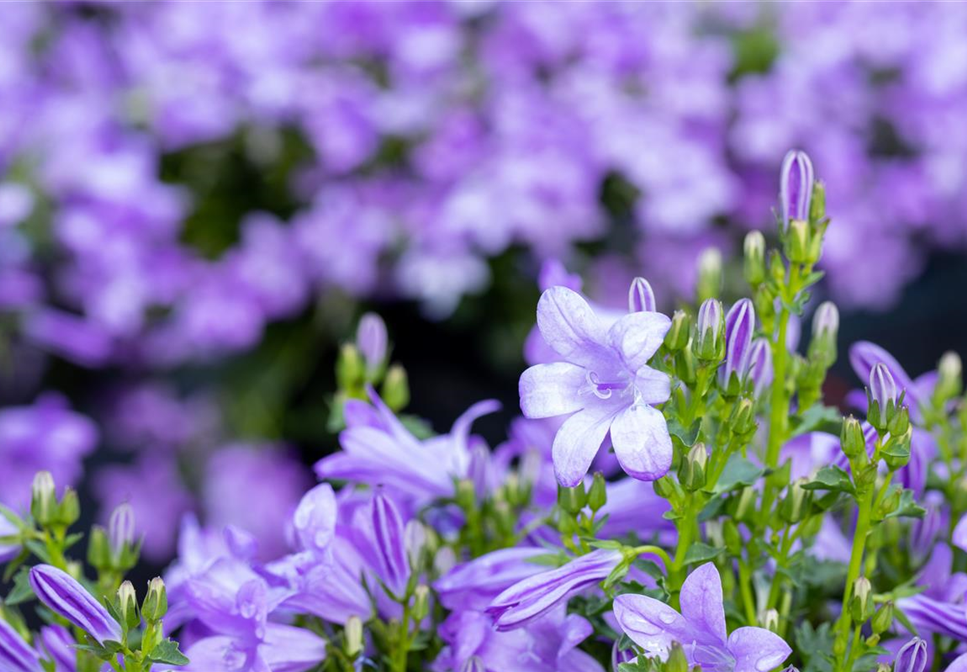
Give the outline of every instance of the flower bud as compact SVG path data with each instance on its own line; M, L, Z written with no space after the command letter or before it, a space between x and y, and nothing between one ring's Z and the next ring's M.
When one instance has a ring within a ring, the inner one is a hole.
M630 286L628 299L629 313L642 312L655 312L657 308L656 300L651 286L648 281L641 277L636 277Z
M902 442L905 438L907 434L912 434L912 430L910 422L908 409L904 406L900 406L888 423L887 428L892 437L896 440Z
M854 622L858 625L864 623L872 615L874 607L872 595L872 586L869 580L865 577L860 577L853 584L852 596L850 602L850 613Z
M381 395L384 402L389 408L395 411L399 411L409 403L410 397L407 374L404 368L398 364L394 364L388 370L381 389Z
M666 500L671 500L676 494L676 489L673 480L667 475L653 482L653 488L656 494Z
M570 487L558 486L558 504L562 510L574 515L578 514L584 507L587 502L587 496L584 488L584 484L581 483L574 487Z
M137 596L133 584L129 581L124 581L120 586L117 592L115 605L117 612L121 618L121 624L129 631L135 629L140 626L141 620L138 610L137 601Z
M938 364L938 379L933 396L938 405L943 405L943 403L960 394L962 387L962 363L958 354L949 350L941 358Z
M754 432L756 428L755 406L753 400L746 398L741 398L735 404L732 409L729 419L729 426L734 433L739 436L747 436Z
M86 632L102 645L105 641L121 641L121 628L102 605L92 596L72 577L65 572L50 565L36 565L29 571L29 583L38 599L52 611Z
M837 354L836 344L839 325L839 315L837 307L829 300L820 305L813 317L812 326L812 337L809 347L809 358L820 361L827 369L835 361Z
M707 248L699 255L698 266L697 297L699 302L719 296L722 285L722 259L721 252L714 248Z
M777 609L768 609L762 614L761 621L762 627L778 634L779 624L779 615Z
M841 430L841 446L844 453L850 461L859 460L859 464L864 464L868 459L866 444L866 439L861 424L856 418L851 415L844 420Z
M364 360L367 378L372 380L385 363L388 340L386 325L380 316L374 313L366 313L361 317L356 334L356 347Z
M894 666L894 672L924 672L927 662L927 646L926 642L918 637L914 637L900 648L896 656Z
M103 570L111 567L112 563L112 556L111 549L106 530L100 526L93 526L89 536L87 558L89 564L94 568L98 570Z
M756 491L751 487L745 487L741 492L736 503L735 518L740 521L748 519L756 514L757 501L758 499Z
M673 314L670 328L665 337L664 344L667 349L672 352L676 352L686 347L690 334L690 319L687 313L681 310L676 310Z
M782 502L779 509L780 517L786 522L792 524L799 523L808 514L812 499L812 493L803 487L809 480L805 478L800 478L795 480L789 485L786 497Z
M363 648L363 624L359 617L354 615L347 619L344 630L345 650L346 655L353 658L361 652Z
M0 670L7 672L38 672L42 669L38 654L24 639L21 633L4 619L0 618Z
M52 474L46 470L36 473L32 484L31 513L34 519L41 525L47 525L54 521L58 511L55 485Z
M142 613L145 619L150 622L160 621L167 612L168 606L166 588L163 579L159 577L155 577L149 582L148 589L145 599L142 606Z
M596 512L603 508L607 501L607 485L603 475L599 472L596 472L593 477L592 485L588 492L587 503L592 512Z
M411 569L417 571L422 567L427 538L426 528L418 520L409 520L404 527L404 546L406 553L407 559Z
M460 672L487 672L486 666L482 659L478 656L474 655L468 658L460 670Z
M874 614L871 621L871 625L873 633L879 635L889 630L892 624L894 615L894 606L892 602L886 602Z
M789 224L787 231L784 237L784 250L787 258L794 263L802 264L809 263L810 259L810 245L811 241L810 236L810 230L808 222L798 219L793 219Z
M740 556L745 543L734 520L730 519L726 519L723 524L722 531L725 546L729 553L734 556Z
M880 433L884 433L896 410L898 390L892 374L885 364L877 363L871 369L868 393L869 408L868 413L868 420Z
M746 281L754 288L764 282L766 273L765 264L765 239L763 235L760 231L750 231L746 236L744 240L744 263L743 268Z
M335 373L339 390L353 390L360 387L365 377L365 363L359 351L355 345L347 343L341 347L337 359Z
M725 359L725 365L720 370L720 385L724 393L731 397L737 396L740 390L744 364L748 364L748 352L751 347L752 339L755 329L755 311L751 299L741 299L733 305L726 316L725 325L725 338L726 342Z
M781 169L780 184L781 230L785 232L791 220L809 220L811 212L811 203L814 185L814 175L812 163L806 153L798 150L792 150L786 154Z
M753 342L747 353L746 361L742 365L742 381L743 387L751 381L751 390L754 398L760 398L773 379L772 352L770 340L761 336Z
M108 535L112 555L116 562L126 550L133 544L135 533L135 516L134 511L130 504L124 503L114 509L109 520Z
M708 459L707 449L703 443L696 443L688 452L679 469L679 480L683 488L689 492L693 492L700 489L705 486L706 480L706 467Z
M58 512L56 518L56 522L66 527L73 525L80 518L80 505L77 493L73 488L66 487L58 508Z
M675 373L676 377L688 386L693 386L697 380L697 361L690 342L688 345L677 354L674 360Z
M414 620L418 623L424 619L429 614L429 588L425 585L420 584L414 590L412 611Z
M812 196L809 211L809 217L811 222L819 222L826 217L826 198L825 185L821 180L816 180L813 185L812 192Z
M724 332L725 324L722 306L718 300L710 298L703 302L699 310L693 341L694 353L698 359L715 363L720 362L724 356L725 344Z
M689 672L689 664L685 653L680 643L676 642L672 643L669 651L668 658L663 667L665 672Z
M889 515L895 512L899 507L901 500L902 490L899 488L892 488L889 492L878 504L874 515L876 520L883 520Z

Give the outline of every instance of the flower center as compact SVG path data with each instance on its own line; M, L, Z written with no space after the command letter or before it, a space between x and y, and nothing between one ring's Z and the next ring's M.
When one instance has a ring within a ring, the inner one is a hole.
M625 381L620 380L616 381L603 381L597 373L593 371L587 371L586 379L591 388L591 390L599 399L607 399L611 398L615 390L624 390L629 384Z

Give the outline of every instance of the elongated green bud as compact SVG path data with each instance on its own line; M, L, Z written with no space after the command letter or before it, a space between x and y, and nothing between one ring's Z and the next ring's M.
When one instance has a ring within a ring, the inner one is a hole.
M167 612L168 606L165 584L163 580L159 577L155 577L149 582L148 591L142 606L142 614L147 621L160 621Z
M124 581L120 586L117 592L115 606L121 618L122 624L128 631L133 630L139 627L141 623L141 618L138 612L137 597L133 584L129 581Z

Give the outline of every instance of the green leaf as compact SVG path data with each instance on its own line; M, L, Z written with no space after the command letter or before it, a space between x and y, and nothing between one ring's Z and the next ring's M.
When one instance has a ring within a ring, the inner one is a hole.
M685 555L684 564L687 565L708 561L716 557L726 550L723 548L716 548L700 542L696 542L691 545Z
M4 601L7 606L14 606L26 602L35 598L34 593L29 583L29 569L26 567L21 567L14 577L14 585Z
M685 447L689 447L693 446L698 436L701 425L701 420L695 420L689 427L685 428L677 418L672 418L667 421L668 430L673 439L678 439Z
M820 404L816 404L808 409L800 415L798 424L797 424L790 435L794 437L805 433L820 430L835 430L829 432L839 434L839 426L842 422L842 414L837 408L824 406Z
M848 473L842 469L836 466L829 466L821 468L811 481L803 485L803 488L807 490L825 490L833 492L845 492L851 494L855 494L855 489Z
M717 495L742 487L754 484L763 474L764 470L738 454L733 454L726 464L718 481L709 492Z
M178 666L183 666L189 663L189 659L180 652L178 647L178 643L170 639L165 639L158 643L146 657L153 662Z
M914 492L909 489L905 489L901 494L898 508L885 516L886 519L904 517L917 518L921 518L925 515L926 510L918 505L915 500Z
M29 540L25 542L24 546L32 552L38 559L47 564L51 564L51 559L45 545L36 540Z
M558 553L551 553L535 556L527 559L527 562L543 566L558 567L562 566L570 560L562 551Z
M622 543L616 540L594 540L587 543L594 548L617 550L625 547Z
M817 628L813 627L809 621L804 621L796 631L795 637L798 650L807 662L802 672L829 672L832 668L833 635L830 631L830 623L824 623Z
M0 516L2 516L19 529L24 527L25 525L24 521L11 509L1 504L0 505Z
M726 500L720 497L712 499L699 513L697 518L698 522L706 522L717 517Z
M630 568L630 562L624 561L617 565L610 573L603 583L603 587L606 591L617 583L626 576Z

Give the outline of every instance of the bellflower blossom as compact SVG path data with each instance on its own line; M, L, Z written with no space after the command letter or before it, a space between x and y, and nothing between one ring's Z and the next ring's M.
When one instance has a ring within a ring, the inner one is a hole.
M37 565L30 570L29 579L31 587L38 598L50 609L87 633L99 643L121 640L121 627L101 604L79 583L64 571L49 565Z
M627 473L641 480L654 480L664 475L671 466L672 446L665 419L653 405L666 401L670 393L669 377L646 364L659 348L671 324L668 317L654 312L636 312L621 318L608 329L579 294L562 286L545 291L538 304L538 327L546 341L565 361L531 366L520 378L521 409L527 418L542 418L569 415L554 438L553 455L556 474L561 485L572 486L581 481L609 432L618 461Z
M660 601L641 595L619 595L614 602L615 616L620 627L646 654L658 656L666 660L672 643L678 642L683 648L690 665L697 665L712 672L759 672L777 667L788 657L792 650L778 635L766 629L757 627L743 627L727 634L721 580L714 563L706 563L693 571L684 582L681 591L681 613Z

